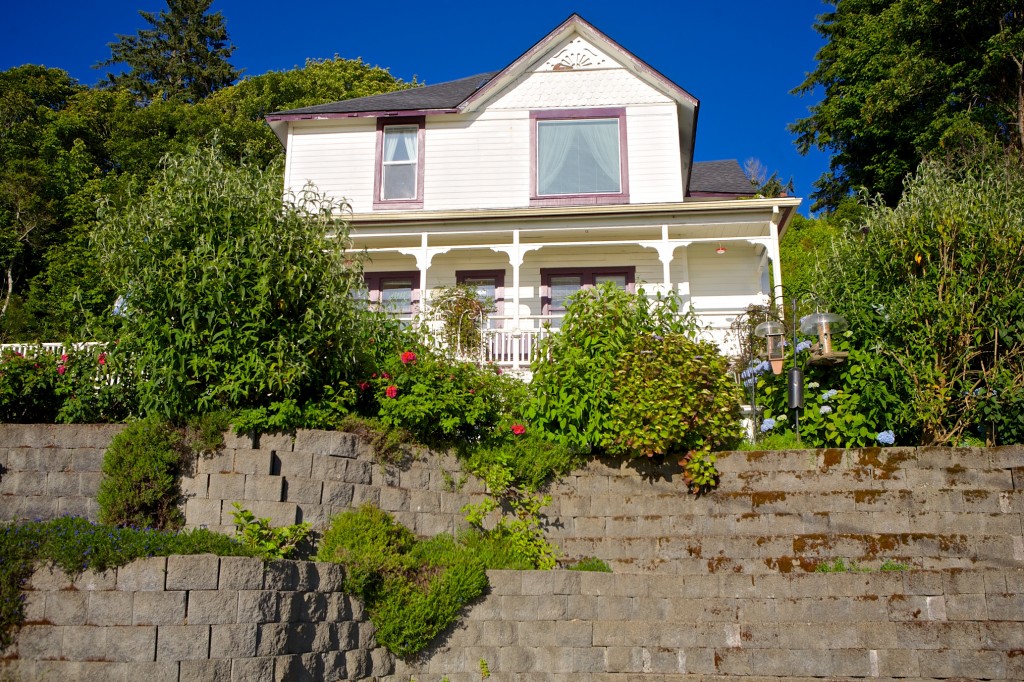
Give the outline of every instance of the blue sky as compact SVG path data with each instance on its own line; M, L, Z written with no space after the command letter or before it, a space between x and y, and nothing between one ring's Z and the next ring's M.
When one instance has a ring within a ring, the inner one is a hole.
M435 5L332 2L305 3L256 0L214 0L212 10L222 12L236 50L231 61L247 75L292 68L311 58L341 56L388 68L395 77L433 84L504 67L571 14L577 13L702 101L695 160L756 158L784 179L794 178L798 197L809 197L813 181L828 168L828 156L816 151L800 157L785 126L804 116L820 94L802 98L789 94L815 66L814 56L823 43L812 27L816 16L830 8L820 0L704 2L569 2L524 0L517 3L446 2ZM29 62L64 69L85 84L94 84L103 73L90 67L109 56L108 44L119 34L132 34L146 25L137 10L158 11L166 6L163 0L36 0L8 4L0 32L0 70ZM810 201L805 201L800 211L807 214Z

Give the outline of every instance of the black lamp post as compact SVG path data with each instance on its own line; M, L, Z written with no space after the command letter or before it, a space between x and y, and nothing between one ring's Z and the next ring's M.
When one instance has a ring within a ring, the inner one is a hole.
M793 296L792 301L792 316L790 321L792 332L793 364L787 374L787 390L788 408L794 411L794 421L798 444L800 440L800 429L799 420L800 412L804 407L804 371L797 366L797 331L809 336L817 336L819 342L812 347L811 364L838 364L846 358L848 353L833 351L832 334L840 333L848 328L847 320L838 314L820 311L805 316L797 322L797 307L803 296ZM777 375L781 373L783 362L783 343L785 328L783 324L773 319L758 325L755 329L755 336L766 338L769 359L772 363L773 372ZM804 292L816 297L814 292Z

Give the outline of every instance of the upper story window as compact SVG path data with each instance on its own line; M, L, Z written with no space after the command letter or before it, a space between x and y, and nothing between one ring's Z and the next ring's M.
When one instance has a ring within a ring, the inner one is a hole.
M376 176L375 181L374 208L379 209L423 208L423 153L424 121L423 117L378 119L377 130Z
M534 181L532 191L531 204L540 206L609 203L628 203L628 176L626 158L625 109L605 109L540 111L531 113L531 158Z

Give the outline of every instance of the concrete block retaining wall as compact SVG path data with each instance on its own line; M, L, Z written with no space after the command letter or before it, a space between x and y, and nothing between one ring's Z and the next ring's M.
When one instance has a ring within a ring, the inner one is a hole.
M478 682L483 659L494 682L533 680L556 682L599 682L615 680L660 680L738 678L765 680L788 679L905 678L1022 680L1024 669L1024 569L978 571L929 571L753 576L737 574L680 577L656 575L553 572L491 571L491 594L471 609L467 618L423 662L399 662L389 682L425 681Z
M553 486L546 531L567 556L598 556L612 565L616 574L493 572L492 591L433 650L415 661L395 663L373 644L357 605L328 589L278 579L275 564L260 573L261 587L242 588L223 582L243 573L239 560L196 558L217 563L215 586L208 570L192 584L172 580L179 558L166 559L164 582L150 570L125 567L115 578L95 576L69 580L37 573L29 597L30 619L15 649L25 679L118 679L151 673L158 679L342 679L373 675L388 682L481 680L481 659L497 682L727 679L738 675L754 680L853 679L1024 679L1024 446L987 449L912 448L720 453L721 488L701 499L687 495L677 467L594 462ZM322 528L333 514L370 500L423 536L457 529L464 523L460 508L482 495L479 482L462 480L456 460L428 454L401 467L380 467L365 444L350 434L309 431L252 441L229 436L224 450L200 461L185 482L187 524L231 531L232 501L280 524L307 520ZM120 427L0 426L0 519L50 517L72 512L95 518L95 493L103 450ZM839 558L876 570L884 558L908 564L907 572L811 574L816 565ZM311 564L291 564L299 577L326 570ZM203 622L203 605L234 620ZM214 656L239 639L245 656Z
M23 680L218 680L255 682L287 680L370 680L393 672L393 657L375 643L372 627L359 602L340 592L343 575L341 566L308 562L263 562L257 559L200 555L144 559L105 573L86 572L72 579L61 571L42 568L34 573L26 592L27 619L0 670Z

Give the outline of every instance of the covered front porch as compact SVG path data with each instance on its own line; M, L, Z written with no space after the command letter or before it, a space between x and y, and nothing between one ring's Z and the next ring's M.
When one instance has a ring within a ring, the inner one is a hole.
M476 212L449 212L443 215L374 214L353 216L351 236L356 250L364 251L368 301L404 319L438 324L430 301L437 288L467 283L494 302L495 311L483 322L483 346L475 356L514 371L527 370L540 338L558 329L571 293L606 282L651 294L675 292L685 308L693 310L705 327L704 334L728 353L736 352L726 335L730 324L751 304L766 304L771 298L771 286L782 287L778 269L778 239L799 199L778 199L635 206L576 207Z

